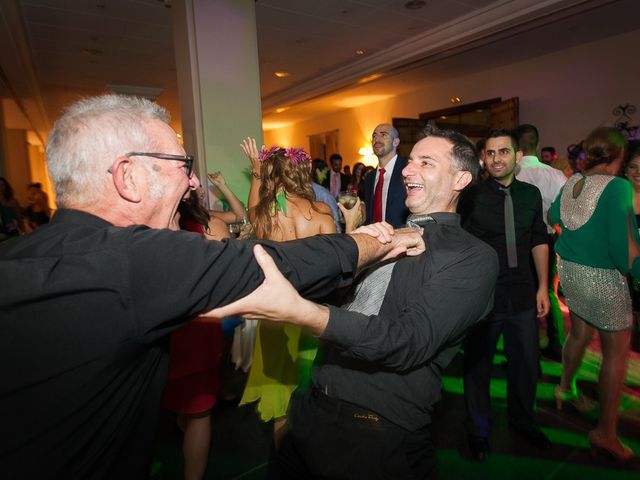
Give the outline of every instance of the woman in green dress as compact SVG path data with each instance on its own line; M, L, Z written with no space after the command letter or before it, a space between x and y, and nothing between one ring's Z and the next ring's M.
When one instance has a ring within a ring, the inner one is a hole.
M258 151L254 138L248 138L240 145L252 164L252 182L249 195L248 216L258 239L286 241L324 233L336 233L336 226L330 208L324 203L316 201L311 184L311 159L303 149L274 147ZM261 322L258 328L251 369L240 405L257 401L257 410L263 421L274 420L274 442L277 449L286 419L286 413L290 397L297 386L309 381L311 367L317 347L316 340L296 326Z
M633 319L630 295L626 280L627 273L640 278L640 242L633 210L631 185L624 179L616 176L621 171L626 141L618 129L603 127L592 132L584 142L585 158L584 169L570 178L550 208L549 215L552 224L559 225L561 232L555 247L560 258L558 264L559 277L570 313L571 328L563 349L563 368L560 385L554 390L558 409L567 401L580 410L588 410L589 404L576 389L576 373L595 330L599 332L602 351L598 388L601 409L597 427L588 434L593 454L602 451L620 460L628 460L634 456L631 449L620 442L616 431L618 411L629 351L631 329Z

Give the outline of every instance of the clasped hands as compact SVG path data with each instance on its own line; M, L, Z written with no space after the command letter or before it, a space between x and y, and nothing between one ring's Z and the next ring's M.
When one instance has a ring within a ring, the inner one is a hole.
M265 278L262 284L250 294L225 306L216 308L202 315L211 318L221 318L229 316L242 316L248 319L258 319L291 323L309 328L313 334L320 335L326 327L329 317L329 308L302 298L292 285L282 274L271 257L261 245L255 245L253 251L257 262L263 271ZM383 222L360 227L353 232L354 237L358 235L366 235L376 238L381 245L380 250L386 252L371 258L374 260L384 261L406 255L413 256L423 253L426 248L420 231L412 228L394 229L388 224Z

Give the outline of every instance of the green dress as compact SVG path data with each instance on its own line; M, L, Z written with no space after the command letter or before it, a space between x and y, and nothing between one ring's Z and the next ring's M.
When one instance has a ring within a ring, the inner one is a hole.
M240 405L259 401L256 408L264 422L286 415L291 394L299 386L306 386L310 384L310 374L312 365L317 349L317 340L304 332L298 326L261 321L258 326L252 364Z
M561 233L554 248L560 257L559 266L560 281L569 309L600 330L615 331L630 327L633 321L630 298L625 276L629 273L636 277L640 276L640 258L635 258L631 270L628 265L629 233L640 244L632 202L632 192L630 184L624 179L607 175L593 175L584 177L578 173L569 179L549 209L550 223L561 225ZM581 191L574 197L573 188L583 177L585 181Z
M267 421L285 416L291 395L298 386L306 386L310 384L311 368L317 351L318 343L315 338L303 332L301 328L292 325L261 321L258 325L252 363L246 385L239 405L260 401L256 407L263 421ZM286 216L286 195L281 191L276 194L276 200L273 204L273 212L282 211Z

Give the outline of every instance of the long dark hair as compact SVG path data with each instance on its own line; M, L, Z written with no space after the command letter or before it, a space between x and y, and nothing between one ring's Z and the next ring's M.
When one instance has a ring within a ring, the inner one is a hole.
M209 223L210 217L208 212L200 203L198 194L196 190L191 190L188 198L180 202L178 209L180 216L179 225L181 229L186 229L188 220L203 226L205 231L209 233Z

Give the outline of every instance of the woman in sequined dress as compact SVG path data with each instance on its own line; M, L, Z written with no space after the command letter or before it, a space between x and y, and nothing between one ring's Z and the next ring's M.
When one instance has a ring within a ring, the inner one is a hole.
M592 453L605 452L620 460L628 460L634 456L632 450L620 441L616 431L618 411L629 351L631 330L633 318L630 295L626 280L627 273L640 279L640 240L633 210L631 185L625 179L615 176L621 171L626 140L616 128L601 127L592 132L584 142L585 158L584 170L570 178L550 208L549 215L552 224L560 225L561 233L555 247L559 257L558 268L560 280L570 312L571 328L563 349L563 367L560 385L555 390L557 408L568 402L580 410L588 410L590 405L576 389L576 373L595 330L599 332L602 351L602 358L598 387L600 406L598 425L588 435Z
M636 222L640 225L640 142L638 142L628 158L625 168L625 175L632 185L633 193L633 206ZM629 282L636 325L636 333L632 339L632 349L635 341L635 350L640 352L640 320L639 316L640 310L640 281L629 278Z

